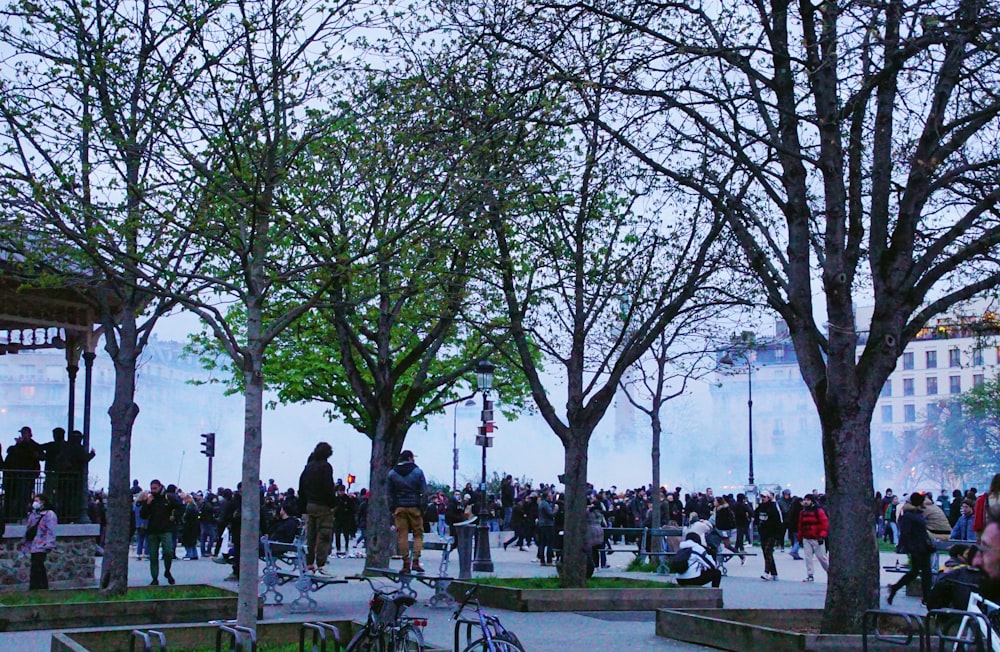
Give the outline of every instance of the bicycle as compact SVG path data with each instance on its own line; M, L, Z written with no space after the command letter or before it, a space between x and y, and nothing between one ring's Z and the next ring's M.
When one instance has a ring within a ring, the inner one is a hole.
M415 603L415 599L396 590L388 591L377 585L369 577L361 576L351 578L366 580L374 592L369 604L369 612L365 624L352 638L344 652L424 652L423 628L428 624L426 620L403 615L406 609Z
M975 649L990 652L1000 652L1000 636L995 629L1000 619L1000 605L984 598L978 592L971 592L966 611L961 620L955 637L951 640L955 643L953 650Z
M475 584L466 594L452 616L455 621L454 640L454 652L525 652L524 648L514 633L504 627L497 617L486 614L482 609L478 600L472 600L472 596L479 587ZM475 607L475 619L463 618L462 614L471 601ZM465 638L464 647L460 647L460 631L465 624ZM478 626L481 636L472 641L473 626Z

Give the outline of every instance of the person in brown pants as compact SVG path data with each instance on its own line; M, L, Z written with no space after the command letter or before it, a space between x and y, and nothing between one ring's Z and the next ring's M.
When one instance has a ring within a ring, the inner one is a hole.
M423 517L424 495L426 491L426 482L424 474L414 461L414 453L408 449L400 453L399 461L388 474L388 490L389 504L393 514L398 540L398 551L403 559L402 573L423 573L424 569L419 561L423 548ZM412 532L414 540L413 544L412 563L408 552L408 534Z

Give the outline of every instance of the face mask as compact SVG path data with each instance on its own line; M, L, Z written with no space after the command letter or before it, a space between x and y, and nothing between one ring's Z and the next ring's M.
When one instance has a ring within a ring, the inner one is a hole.
M33 510L37 511L41 509L44 505L39 501L33 501L32 506Z

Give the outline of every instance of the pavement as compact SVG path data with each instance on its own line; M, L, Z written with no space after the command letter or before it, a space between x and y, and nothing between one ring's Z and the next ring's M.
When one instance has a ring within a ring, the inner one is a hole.
M614 651L691 651L712 649L673 641L655 636L654 611L634 612L522 613L491 609L507 628L515 632L529 652L565 652L568 642L585 643L589 652ZM749 557L743 567L735 560L728 563L729 575L723 578L724 603L727 608L823 608L827 585L825 572L816 564L816 582L805 583L805 563L791 558L787 552L775 552L780 580L766 582L760 579L763 568L762 557ZM353 582L331 585L313 594L319 604L317 612L306 614L290 614L288 603L296 596L290 584L283 587L285 605L264 607L264 621L291 621L337 619L365 620L370 590L366 582ZM415 582L418 587L418 602L406 613L429 621L424 638L430 643L450 648L453 635L451 609L427 607L426 603L433 591ZM512 547L507 550L495 547L492 551L496 577L526 577L554 575L556 569L531 563L535 556L534 547L522 552ZM233 589L236 584L225 580L230 567L202 559L195 561L175 561L172 571L179 584L209 584ZM51 631L0 633L0 652L40 652L50 649ZM607 557L611 568L598 570L597 574L649 579L666 577L623 571L633 557L626 546L616 546L617 552ZM340 577L361 573L364 563L362 558L330 558L327 570ZM149 583L148 562L135 560L133 554L129 566L129 586L143 586ZM919 599L907 597L900 592L893 607L902 611L923 612ZM426 551L422 559L423 565L432 572L437 570L440 552ZM893 564L902 556L881 552L881 566ZM881 570L880 586L884 586L900 577ZM450 570L457 577L457 559L453 553ZM394 560L391 567L396 568L402 563ZM747 550L760 553L758 547Z

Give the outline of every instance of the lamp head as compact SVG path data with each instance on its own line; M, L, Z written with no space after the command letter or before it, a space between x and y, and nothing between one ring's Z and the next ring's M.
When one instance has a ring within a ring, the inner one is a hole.
M477 388L480 390L488 390L492 389L495 366L488 359L483 359L477 363L476 368Z

